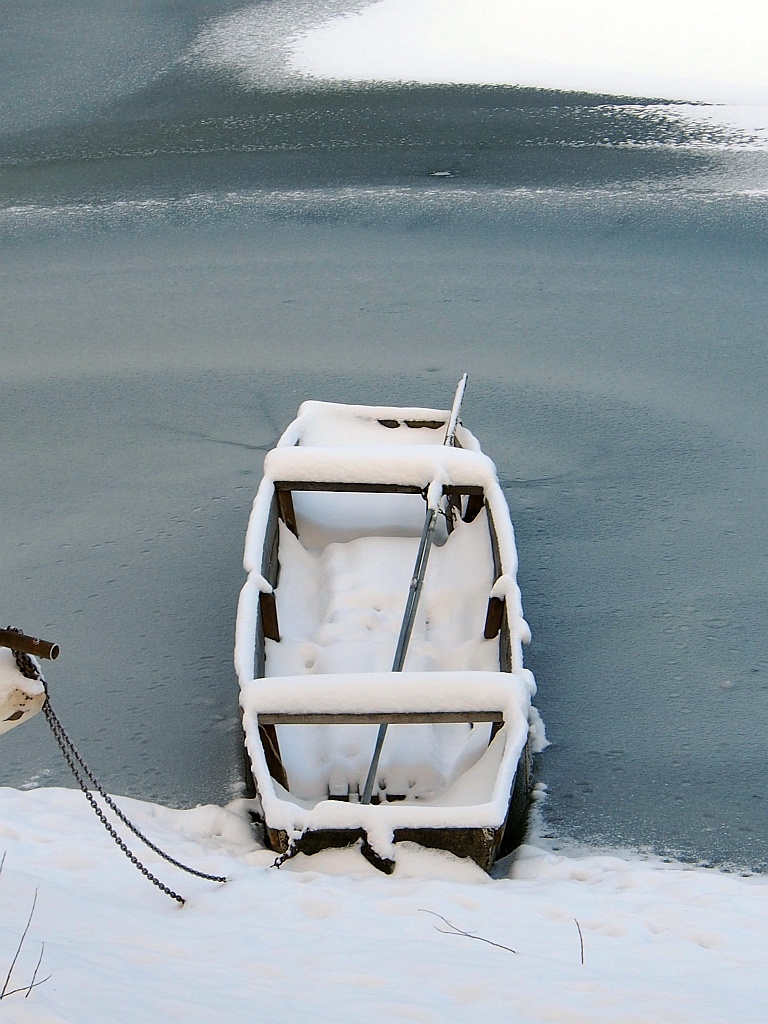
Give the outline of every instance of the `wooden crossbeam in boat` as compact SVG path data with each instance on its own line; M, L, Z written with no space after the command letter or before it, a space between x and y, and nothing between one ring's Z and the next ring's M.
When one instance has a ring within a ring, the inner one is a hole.
M258 713L259 726L294 725L335 725L392 724L476 723L504 723L503 713L499 711L476 711L384 712L340 712L336 713L312 712L290 712Z
M275 481L274 486L281 504L281 517L290 525L285 517L281 496L294 491L359 492L380 493L399 493L422 494L425 488L415 484L402 484L378 482L311 481L294 481ZM480 498L475 515L482 509L484 503L482 499L484 494L482 485L473 485L448 485L443 488L443 495L465 495L476 498Z

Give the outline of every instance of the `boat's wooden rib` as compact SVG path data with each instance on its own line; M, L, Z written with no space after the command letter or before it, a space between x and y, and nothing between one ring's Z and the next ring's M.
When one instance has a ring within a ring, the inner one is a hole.
M504 617L505 605L505 600L494 596L489 597L484 630L484 635L486 639L493 639L497 637L501 630Z

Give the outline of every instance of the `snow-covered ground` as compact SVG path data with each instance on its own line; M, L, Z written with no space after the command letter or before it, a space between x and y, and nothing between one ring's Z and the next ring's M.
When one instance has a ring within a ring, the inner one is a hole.
M504 878L490 879L472 863L442 853L402 849L394 876L381 876L353 849L297 858L273 870L274 856L255 843L241 805L177 811L125 799L121 805L165 850L200 870L229 877L224 886L187 876L131 843L153 871L188 900L181 908L145 881L118 851L78 792L51 788L25 792L0 790L0 964L0 988L11 965L36 898L31 924L12 972L0 1013L8 1024L128 1024L178 1021L223 1024L262 1019L379 1023L481 1020L586 1024L764 1024L768 1008L768 880L618 854L554 850L551 840L524 847ZM36 982L45 981L28 992L42 950Z

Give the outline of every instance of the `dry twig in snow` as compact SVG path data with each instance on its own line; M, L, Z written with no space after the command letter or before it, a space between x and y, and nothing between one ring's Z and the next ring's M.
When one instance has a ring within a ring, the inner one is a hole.
M427 913L437 917L445 923L450 930L442 929L436 926L436 930L444 934L454 934L459 935L484 942L497 948L513 953L517 953L517 951L511 948L478 935L474 933L463 930L454 925L440 914L420 908L420 912Z
M0 996L0 1000L16 993L26 990L26 999L33 988L43 984L51 977L50 975L40 981L36 981L37 973L41 963L44 950L44 942L42 945L41 952L30 983L14 989L8 989L12 974L17 962L30 927L36 906L38 890L36 889L26 926L19 941L16 952L9 967ZM4 861L4 856L0 866L0 869Z
M575 917L574 920L578 930L580 942L581 964L584 965L584 943L582 931L578 921Z

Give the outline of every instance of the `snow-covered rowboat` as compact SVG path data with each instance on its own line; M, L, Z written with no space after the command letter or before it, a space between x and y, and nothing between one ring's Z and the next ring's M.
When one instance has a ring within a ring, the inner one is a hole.
M249 768L262 807L267 841L276 852L310 852L363 840L363 851L384 870L392 870L396 843L410 841L472 858L486 870L522 840L531 792L531 755L542 737L541 723L531 701L536 684L522 662L522 644L529 639L516 580L517 558L509 511L492 464L469 431L459 424L445 445L448 412L430 409L354 406L307 401L267 458L247 531L245 562L248 577L239 602L235 652ZM438 524L402 672L391 668L427 507L439 509ZM382 726L388 727L378 766L371 758Z

